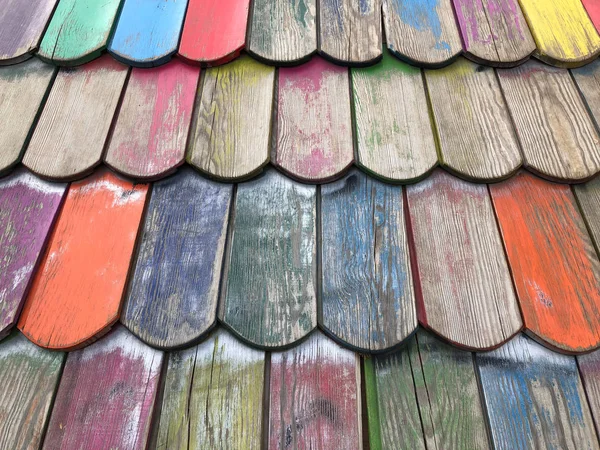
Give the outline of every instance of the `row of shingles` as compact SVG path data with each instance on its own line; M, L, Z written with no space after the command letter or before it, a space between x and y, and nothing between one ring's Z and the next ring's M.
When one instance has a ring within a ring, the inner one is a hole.
M436 163L434 134L427 113L430 102L442 166L468 180L495 181L510 177L521 165L548 178L563 181L582 181L595 176L600 166L596 145L598 133L568 72L531 62L515 69L494 71L461 59L449 68L425 72L424 81L417 69L412 69L387 55L381 65L367 69L353 69L349 93L348 71L318 58L298 68L283 68L277 71L245 57L220 68L208 69L198 92L188 146L188 162L210 176L227 181L239 181L257 174L269 161L301 181L321 182L341 176L356 158L356 165L389 181L410 182L425 176ZM20 108L26 120L7 124L3 133L10 142L2 169L14 167L29 143L23 162L41 176L55 180L71 180L86 174L101 162L107 137L127 75L126 68L106 57L80 69L60 70L48 96L53 70L33 60L18 68L4 69L5 109ZM114 170L137 179L158 179L183 163L199 70L174 61L171 65L146 71L133 69L104 159ZM595 64L577 71L578 83L585 74L595 74L599 67ZM18 92L24 89L31 94L31 102L22 102ZM356 153L352 144L352 109L355 117ZM582 90L588 100L594 96L594 88ZM276 141L269 156L269 133ZM136 98L140 94L149 99L144 106ZM33 133L37 114L42 115Z
M27 7L9 8L4 17L6 33L3 60L10 64L27 57L40 46L39 56L60 65L78 65L95 58L106 48L117 58L133 65L150 66L162 64L178 51L180 56L191 62L214 65L226 62L237 56L246 44L246 26L248 26L248 51L260 58L276 64L299 63L317 51L337 62L354 65L369 64L381 59L382 15L390 51L404 59L428 67L446 65L462 52L475 60L502 66L517 64L526 60L536 47L525 20L527 18L537 44L537 57L558 65L574 66L590 61L600 50L600 39L579 0L567 0L549 7L536 0L512 0L501 5L492 0L440 0L430 3L371 0L357 5L350 1L322 0L318 6L316 0L281 2L262 0L224 3L205 0L170 2L143 2L136 0L101 2L85 2L81 0L61 0L40 44L40 38L55 5L56 0L47 0ZM568 24L556 33L556 23ZM114 36L110 38L114 23Z
M243 345L221 328L198 346L169 354L147 347L120 325L105 337L84 349L65 354L38 348L17 333L0 344L0 381L0 411L5 419L0 426L0 442L4 448L41 448L55 449L112 448L145 449L150 442L151 448L184 449L212 448L225 443L231 448L260 448L262 441L268 449L295 446L303 448L329 448L334 445L352 448L360 448L362 427L360 358L351 351L340 347L319 333L314 333L307 341L291 350L269 354Z
M365 385L371 449L411 448L478 449L514 449L539 448L598 449L599 445L595 427L600 421L598 386L600 379L598 368L599 352L577 357L557 354L520 334L500 349L485 353L471 354L443 343L421 331L408 342L407 347L388 355L365 359Z

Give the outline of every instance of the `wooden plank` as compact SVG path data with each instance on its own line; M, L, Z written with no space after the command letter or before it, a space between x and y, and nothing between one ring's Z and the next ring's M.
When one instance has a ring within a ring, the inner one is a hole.
M226 181L237 181L251 177L260 171L269 159L270 135L275 75L275 69L257 62L247 56L242 56L235 61L224 66L207 70L204 75L202 92L198 94L198 105L192 125L187 158L189 163L204 172L218 179Z
M446 449L486 449L491 448L477 383L477 378L472 355L443 343L426 332L420 331L408 343L407 347L388 355L374 358L369 362L370 368L364 371L370 379L365 386L374 396L372 407L378 410L379 423L368 423L376 427L381 437L381 448L402 448L421 449L442 447Z
M548 179L571 182L589 179L600 171L600 139L578 91L568 71L550 67L533 60L520 67L498 72L500 83L513 118L524 156L524 166Z
M489 187L495 209L527 331L547 345L562 352L573 353L587 351L600 346L600 263L569 185L549 183L524 171L509 180Z
M212 337L196 347L170 354L158 434L157 450L197 450L213 448L222 448L225 443L227 448L242 449L260 449L263 414L263 396L265 356L264 352L245 346L231 336L220 327Z
M425 71L427 85L438 135L443 166L462 177L474 181L496 181L510 177L522 165L522 158L507 106L503 98L501 89L492 68L477 65L461 57L457 62L444 69Z
M579 209L584 219L591 237L597 248L600 243L600 177L597 177L592 180L584 184L577 185L573 187Z
M348 69L332 64L319 57L313 57L309 62L293 68L280 68L278 75L277 128L277 142L272 157L272 162L294 178L308 182L323 182L340 176L353 162L352 122L349 89L349 80Z
M597 430L600 423L600 351L595 351L585 355L581 355L577 357L578 367L582 378L583 384L596 427Z
M182 32L178 55L189 62L212 66L226 63L236 58L244 48L245 44L249 7L250 0L189 0L186 16Z
M434 136L421 71L406 64L391 56L388 51L384 50L383 62L371 67L352 70L352 87L356 134L357 156L356 164L364 170L386 181L397 181L406 182L415 181L427 175L438 161Z
M120 320L137 336L154 347L169 349L186 345L204 335L216 322L217 303L232 187L206 180L187 167L182 169L174 176L154 184L144 225L139 252L129 288L126 303Z
M53 180L70 181L87 175L101 162L104 145L128 72L127 67L122 65L108 55L98 60L76 69L61 69L57 76L23 159L23 164L39 176Z
M404 215L403 187L382 183L356 169L339 181L321 187L321 306L319 325L344 343L362 351L382 351L400 343L416 330L417 324L415 301Z
M550 2L543 0L519 0L521 7L537 46L535 56L546 63L560 67L578 67L586 64L597 57L600 52L600 38L580 0L557 0Z
M0 68L0 117L4 117L0 124L0 164L0 174L2 174L20 162L32 129L46 97L55 72L54 68L36 59L31 60L15 66Z
M271 357L268 445L271 449L291 448L306 449L319 448L362 449L362 440L360 356L351 351L343 348L331 341L319 332L315 332L303 343L285 352L273 353Z
M578 372L575 358L557 353L543 347L521 334L507 344L494 352L477 354L476 359L494 447L499 450L528 448L599 449L589 408Z
M386 34L387 47L394 55L408 62L422 67L437 68L451 63L462 51L461 39L455 19L451 0L430 0L425 2L420 0L383 0L383 16Z
M256 58L280 65L298 64L307 60L317 51L316 7L317 0L291 0L283 1L261 0L254 0L250 17L247 51Z
M47 351L38 347L29 341L20 333L15 333L0 344L0 418L0 448L17 450L36 449L41 447L45 425L50 412L53 397L60 378L64 353Z
M31 57L39 47L40 41L49 19L56 5L57 0L35 0L24 2L20 0L4 0L0 14L0 65L19 63Z
M77 66L88 62L100 56L106 48L113 25L120 8L122 0L60 0L41 42L37 56L47 62L62 66Z
M370 65L381 59L382 53L381 0L362 0L358 2L351 0L319 0L318 12L319 16L319 30L318 49L321 54L336 63L352 65Z
M600 4L594 0L582 0L583 5L587 12L597 31L600 30Z
M135 185L119 178L106 170L100 170L84 181L73 183L67 193L65 202L34 280L18 324L19 329L33 342L43 347L69 350L84 346L94 339L104 334L119 317L120 305L148 189L147 185Z
M0 339L8 334L16 323L32 277L63 198L66 188L65 184L53 184L42 181L22 169L0 182Z
M193 108L200 71L178 60L174 60L166 66L152 69L133 69L131 73L104 161L113 169L136 179L154 179L161 178L173 171L184 162L186 142L191 122Z
M499 67L505 67L516 66L528 59L531 54L536 50L536 45L517 0L453 0L457 21L461 35L465 53L467 57L477 62L481 62Z
M44 443L44 449L106 448L140 450L145 449L149 431L151 418L159 381L163 357L163 353L142 344L122 326L118 326L108 335L88 348L68 354Z
M118 60L126 64L138 67L154 67L167 63L177 51L188 0L123 0L123 5L107 50Z
M422 304L418 304L419 320L421 324L459 346L480 350L485 350L499 346L522 328L522 322L492 205L486 185L466 183L440 170L436 170L431 176L418 184L407 187L407 195L414 246L415 261L419 276L417 283L422 293Z
M272 169L259 178L238 186L224 282L222 299L219 308L219 318L239 336L257 346L275 348L289 345L304 337L317 326L316 299L316 187L297 183Z

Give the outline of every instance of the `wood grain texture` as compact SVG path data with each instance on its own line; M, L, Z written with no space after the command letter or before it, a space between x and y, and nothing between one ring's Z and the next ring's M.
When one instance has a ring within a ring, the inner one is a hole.
M437 129L443 166L464 178L474 181L496 181L510 177L522 165L522 158L507 106L503 98L501 89L492 68L477 65L461 57L457 62L446 68L438 70L429 70L425 72L435 123Z
M407 187L407 194L415 253L422 299L417 298L420 323L458 346L481 350L493 348L503 343L522 328L522 322L492 205L486 186L464 182L439 169L419 184Z
M154 184L146 216L138 255L121 320L135 335L152 346L168 349L185 345L199 338L209 330L216 322L218 294L232 189L231 185L220 184L204 179L187 166L173 176Z
M39 176L56 181L71 181L87 175L101 162L103 149L128 72L127 67L122 65L108 55L77 69L60 69L23 158L23 164Z
M31 60L14 66L0 68L0 115L3 119L0 123L0 174L4 173L20 162L28 140L31 135L33 126L41 110L55 73L55 68L36 59Z
M75 66L84 64L100 56L106 48L114 22L119 12L122 0L60 0L55 10L41 42L37 56L47 62L62 66Z
M438 68L451 63L462 51L461 41L452 6L452 0L383 0L383 15L388 49L396 56L413 64L423 67Z
M491 448L482 407L472 355L443 343L426 332L420 331L408 343L407 347L388 355L374 358L368 363L372 366L364 371L372 380L366 382L367 389L373 391L374 401L370 406L378 410L379 422L369 422L381 436L381 449L407 448L414 449L436 448L466 450L486 449Z
M573 187L579 209L585 221L592 239L596 245L596 249L600 244L600 177L597 177L592 180L584 184L577 185Z
M454 8L466 56L474 61L486 63L498 67L506 67L518 65L526 60L536 49L536 45L517 0L453 0Z
M186 16L182 32L178 55L189 62L212 66L226 63L237 57L245 45L249 6L250 0L189 0Z
M582 3L594 25L597 31L600 30L600 3L594 0L582 0Z
M188 0L123 0L122 8L108 47L108 52L121 62L137 67L154 67L167 63L177 51Z
M513 118L524 156L524 166L536 173L549 179L564 182L582 181L590 178L600 171L600 139L583 101L568 71L551 67L533 60L520 67L498 72L501 86Z
M351 65L370 65L381 59L382 53L381 0L361 0L357 2L353 0L319 0L318 12L319 16L319 29L318 50L324 56L337 63Z
M261 177L247 183L239 185L236 196L232 230L228 252L228 263L224 275L222 299L219 308L219 318L239 336L257 346L275 348L289 345L304 337L317 326L316 285L317 276L316 247L316 187L298 184L271 168Z
M57 0L33 0L25 2L18 0L4 0L0 14L0 65L17 64L31 57L38 48L43 33L50 17L57 3Z
M317 50L317 39L316 10L317 0L287 0L283 1L261 0L254 0L250 17L248 36L247 51L256 58L272 63L285 65L301 63L309 59Z
M184 162L186 142L191 122L193 108L200 71L177 60L174 60L166 66L147 70L136 68L132 70L104 160L111 168L130 177L146 180L160 178L173 171Z
M501 348L492 352L477 354L476 359L492 437L495 449L506 450L537 448L575 449L579 450L599 448L589 408L574 357L559 354L545 348L521 334Z
M43 448L48 450L121 449L142 450L146 448L152 412L158 387L163 357L162 352L146 346L139 341L122 326L117 326L110 334L86 349L70 353L67 359L44 442Z
M319 322L322 327L346 344L363 351L381 351L398 344L414 332L417 326L416 308L405 223L403 193L402 187L385 184L355 169L340 181L322 186L321 195L321 306Z
M16 332L0 344L0 448L15 450L36 450L40 448L44 433L44 428L50 412L52 402L60 377L64 353L47 351L38 347L26 339L21 333Z
M224 66L207 70L204 75L202 90L197 101L198 105L192 125L187 157L190 164L213 177L226 181L238 181L252 176L259 172L269 159L271 121L275 75L275 69L257 62L247 56L242 56L233 62Z
M107 170L100 170L84 181L71 184L61 212L34 280L18 324L19 329L31 340L42 347L70 350L83 346L107 332L118 319L121 301L146 197L148 185L136 185L118 178Z
M585 10L580 0L555 0L551 2L544 0L519 0L521 7L537 46L535 56L546 63L560 67L577 67L586 64L598 56L600 52L600 37Z
M596 59L585 66L580 68L570 70L579 92L583 98L583 102L586 110L591 116L597 131L600 120L600 60Z
M412 67L392 57L385 49L382 62L372 67L352 70L351 74L357 150L357 165L369 173L386 181L397 182L405 182L416 181L425 176L438 162L436 147L421 70Z
M196 347L170 354L158 434L157 450L197 450L223 448L240 449L258 449L261 445L261 435L263 416L263 396L265 356L264 352L243 345L220 327L212 337Z
M339 177L354 161L348 69L337 66L319 57L313 57L309 62L293 68L280 68L278 72L277 117L277 140L272 162L294 178L307 182L322 182Z
M359 356L353 352L338 346L319 332L315 332L303 343L285 352L273 353L271 357L268 445L268 449L328 449L332 448L349 449L362 449L361 398L360 391L361 381Z
M575 199L569 186L547 182L526 172L522 172L510 180L490 187L492 198L519 300L526 329L546 345L563 352L574 353L590 350L600 346L600 263L582 217L579 212Z
M0 339L6 335L16 323L24 301L25 295L59 208L66 188L65 184L53 184L42 181L23 170L19 170L7 178L0 181Z
M578 366L587 398L597 430L600 423L600 351L595 351L585 355L581 355L577 357Z

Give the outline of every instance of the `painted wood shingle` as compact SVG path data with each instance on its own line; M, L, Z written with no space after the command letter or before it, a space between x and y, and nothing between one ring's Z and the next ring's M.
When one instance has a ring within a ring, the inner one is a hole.
M348 69L333 64L315 55L309 62L293 68L280 68L278 72L277 131L276 148L272 157L272 162L293 177L306 182L323 182L340 176L354 161Z
M3 0L0 15L0 65L19 63L31 57L34 52L38 49L41 38L58 0L32 0L28 1L14 0Z
M520 7L518 0L453 0L457 20L461 34L466 56L475 61L487 63L499 67L515 66L526 60L536 49L536 45Z
M101 161L104 145L128 72L127 67L117 62L111 56L106 56L76 69L60 69L23 158L23 164L39 176L55 180L71 181L89 174Z
M168 62L177 50L184 17L188 2L187 0L123 0L123 5L110 42L107 50L117 59L126 64L138 67L154 67Z
M289 345L304 337L315 328L317 320L316 286L317 282L316 243L316 187L298 184L271 168L257 179L238 185L232 220L232 233L229 244L227 265L224 274L223 291L218 317L237 334L254 345L275 348Z
M31 133L34 124L49 91L49 87L55 73L55 68L35 58L18 65L0 68L0 115L3 119L0 123L0 174L15 166L21 159Z
M199 450L221 448L244 449L260 449L263 414L263 398L265 363L265 353L240 343L220 327L213 336L198 346L179 352L171 353L169 358L156 450Z
M337 63L356 65L366 65L374 63L382 57L382 35L381 0L362 0L358 1L352 0L320 0L318 9L319 17L319 37L318 41L319 53Z
M64 368L44 442L44 450L122 449L141 450L146 448L152 413L158 387L163 357L162 352L146 346L121 326L117 326L110 334L89 347L69 354Z
M425 176L438 162L436 147L422 75L420 70L398 60L385 49L382 62L369 68L353 69L351 73L357 152L357 165L369 173L386 181L399 181L406 182L415 181Z
M587 351L600 346L600 263L569 185L550 183L526 172L522 172L510 180L489 186L495 209L527 331L551 347L564 352L578 352Z
M0 449L27 450L39 449L44 435L44 428L50 413L52 401L60 378L64 353L54 352L40 348L30 342L20 333L16 333L0 343Z
M439 138L442 165L460 176L473 181L495 181L509 177L522 165L522 158L507 106L504 101L500 87L492 68L477 65L461 57L452 65L443 69L425 71L427 85L433 109L433 115Z
M121 320L132 332L150 345L161 348L179 347L198 339L216 323L218 292L232 190L232 186L208 181L186 166L175 175L154 184L146 216L138 254Z
M54 184L42 181L24 170L19 170L6 179L0 180L0 339L10 331L17 321L32 277L58 211L66 188L65 184Z
M578 366L582 379L584 387L597 430L600 423L600 351L595 351L585 355L581 355L577 357Z
M257 58L271 63L282 64L296 64L306 61L317 49L316 0L287 0L283 1L263 0L254 0L250 17L247 51Z
M319 316L320 325L346 344L364 351L381 351L400 343L416 329L417 323L415 300L405 225L403 193L402 187L385 184L355 169L340 181L322 186L321 215L321 310Z
M41 42L37 55L43 60L61 66L75 66L84 64L100 56L106 48L114 23L119 11L122 0L60 0Z
M71 350L86 344L104 334L118 320L121 301L139 226L145 203L148 185L136 185L118 178L106 170L100 170L83 181L71 184L47 248L35 277L18 324L19 329L31 340L38 345L55 349Z
M230 64L206 70L203 77L203 88L197 92L199 96L197 110L192 124L187 159L190 164L213 177L226 181L238 181L252 176L259 172L269 159L271 118L272 114L275 69L255 61L247 56L241 56Z
M598 248L600 244L600 177L597 177L592 180L584 184L576 185L573 189L577 199L577 203L583 216L592 239Z
M597 31L600 30L600 3L595 0L582 0L582 2Z
M477 354L476 359L494 447L499 450L508 450L533 448L546 449L564 449L583 450L599 448L590 411L574 357L558 354L541 346L520 333L510 342L493 352Z
M452 6L452 0L383 0L383 15L388 49L399 58L420 66L434 68L440 67L451 63L462 51L461 41Z
M361 398L360 393L361 380L359 356L352 351L342 348L327 338L321 332L315 332L303 343L285 352L271 354L268 445L269 449L297 448L302 449L325 449L336 448L352 450L362 448Z
M577 67L588 63L600 53L600 38L580 0L519 0L521 7L537 46L535 56L546 63L561 67Z
M596 59L596 60L583 67L576 69L570 71L581 95L582 95L586 109L591 115L597 130L597 127L600 122L600 59Z
M525 167L549 179L565 182L589 179L600 171L600 139L579 92L568 71L551 67L536 61L532 60L522 66L512 69L498 71L500 83L513 118L524 156Z
M150 179L162 177L174 170L184 162L186 144L191 122L194 102L200 71L178 60L173 60L167 66L150 69L133 69L130 76L104 161L113 169L128 176L138 179Z
M178 55L189 62L210 66L223 64L236 58L245 45L246 33L250 0L189 0L187 11L181 37Z
M365 378L369 416L369 431L371 442L379 440L381 449L405 448L410 449L437 448L463 450L482 450L492 448L487 434L485 418L478 388L476 371L471 353L459 350L442 342L424 331L419 331L408 343L407 347L388 355L365 360ZM377 409L374 416L371 409Z
M458 346L482 350L496 347L522 329L522 322L492 205L486 185L472 184L458 179L441 170L436 170L432 175L418 184L407 187L407 193L416 262L419 277L415 282L422 293L422 305L417 305L420 323Z

